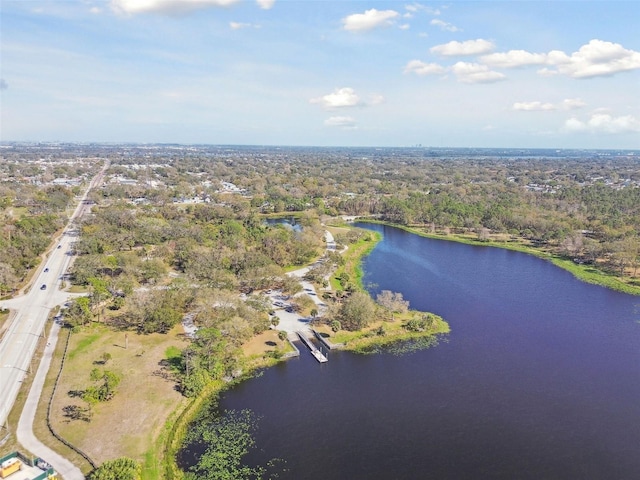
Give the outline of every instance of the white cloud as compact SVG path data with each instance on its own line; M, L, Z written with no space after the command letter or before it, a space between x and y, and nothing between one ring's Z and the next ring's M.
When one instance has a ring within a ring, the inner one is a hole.
M510 68L533 65L544 65L547 61L547 55L545 54L527 52L523 50L511 50L505 53L494 53L480 57L480 61L485 64L495 67Z
M409 12L416 13L422 11L428 14L433 15L440 15L440 10L417 3L412 3L414 4L405 5L405 9Z
M432 19L430 23L430 24L434 26L438 26L440 28L445 31L454 32L458 32L462 30L453 25L449 23L439 19Z
M470 40L462 42L454 41L444 44L434 46L430 50L432 53L444 56L462 56L479 55L487 53L491 51L495 48L495 45L490 41L482 39L477 39L475 40Z
M517 102L513 104L512 109L518 111L547 111L556 110L557 108L554 104L550 103L545 103L538 101L534 101L530 102Z
M455 74L458 80L463 83L475 84L476 83L492 83L503 80L507 77L504 74L490 70L487 66L474 63L462 62L458 62L451 67L451 71Z
M574 98L572 99L567 99L563 100L562 105L563 109L569 110L578 109L583 107L586 106L586 102L579 98Z
M257 24L238 22L231 21L230 23L229 21L229 25L232 30L238 30L246 28L253 28L257 29L261 28L261 26Z
M324 126L336 127L340 127L348 129L352 129L356 128L356 123L355 119L349 116L332 116L324 121Z
M640 119L630 115L614 117L607 113L598 113L593 113L587 121L583 121L575 117L570 118L565 122L564 129L571 132L582 132L586 131L592 133L605 133L612 134L640 132Z
M445 67L435 63L426 63L419 60L413 60L408 62L404 69L404 73L414 73L421 76L432 75L441 75L450 71L454 73L458 81L462 83L472 84L479 83L492 83L503 80L507 77L502 73L490 70L487 66L475 63L459 62L450 67Z
M564 128L567 131L574 132L578 132L587 130L587 125L583 122L574 117L571 118L565 121Z
M328 109L361 106L362 102L360 98L352 88L345 87L334 90L332 93L317 98L311 99L310 102L315 104L319 104Z
M404 73L414 73L421 76L428 75L432 75L443 74L448 70L446 68L440 65L433 63L426 63L419 60L412 60L405 66Z
M398 27L402 30L408 30L410 29L410 25L408 24L403 24Z
M275 0L256 0L260 8L267 10L272 8L275 3Z
M183 13L210 7L224 7L232 5L239 2L239 0L111 0L111 8L118 13L133 15L143 13L151 13L172 14Z
M553 51L548 53L548 64L556 66L558 72L574 78L588 78L600 76L610 76L620 72L640 69L640 52L626 49L620 44L594 39L587 44L582 46L578 51L568 55L560 51Z
M357 94L353 88L346 87L335 89L332 93L319 97L310 99L310 103L319 105L328 110L345 108L375 106L384 103L385 99L381 94L369 94L367 100L364 100Z
M374 9L370 9L361 14L352 14L342 19L343 27L345 30L354 32L365 31L380 27L388 26L392 24L394 19L399 16L399 13L393 10L387 10L381 11Z
M566 99L557 104L539 101L521 102L517 102L513 104L512 109L518 111L542 111L565 110L572 110L584 107L586 104L581 98L574 98L572 99Z
M560 50L553 50L546 53L533 53L522 50L511 50L507 52L494 53L480 57L482 63L493 67L512 68L533 65L546 65L546 67L539 69L537 73L542 76L552 76L560 74L575 78L588 78L602 76L610 76L620 72L640 69L640 52L626 49L620 44L594 39L570 55ZM457 50L463 50L460 45L453 45L454 41L449 44L432 47L432 52L444 54L440 51Z

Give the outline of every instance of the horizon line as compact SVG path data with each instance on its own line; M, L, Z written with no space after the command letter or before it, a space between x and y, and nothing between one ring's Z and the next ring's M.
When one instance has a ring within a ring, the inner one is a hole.
M54 140L0 140L0 146L27 145L70 145L89 146L93 145L100 146L173 146L196 147L234 147L257 148L306 148L329 149L357 149L361 148L374 149L421 149L444 150L532 150L575 151L629 151L635 153L640 153L640 147L634 148L617 147L601 148L569 147L527 147L523 146L515 147L495 146L489 147L467 146L439 146L425 145L418 143L411 145L397 145L393 146L387 145L311 145L277 144L258 144L210 143L152 142L118 141L76 141Z

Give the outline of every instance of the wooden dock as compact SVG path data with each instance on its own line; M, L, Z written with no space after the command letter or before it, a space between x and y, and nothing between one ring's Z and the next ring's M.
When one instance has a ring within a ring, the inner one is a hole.
M300 331L296 332L301 340L309 349L318 362L323 363L328 362L328 358L323 354L318 349L309 339L305 333Z

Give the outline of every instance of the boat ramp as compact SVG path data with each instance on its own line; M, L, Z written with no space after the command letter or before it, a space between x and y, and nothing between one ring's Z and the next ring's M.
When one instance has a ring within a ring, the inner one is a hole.
M301 331L296 331L297 334L301 340L309 349L318 362L323 363L328 362L328 358L322 353L320 351L310 340L305 333Z

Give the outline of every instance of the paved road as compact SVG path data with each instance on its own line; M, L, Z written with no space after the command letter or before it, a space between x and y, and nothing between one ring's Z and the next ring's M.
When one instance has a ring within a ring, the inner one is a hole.
M312 336L311 328L309 324L311 317L302 317L297 313L286 309L289 305L289 297L283 294L278 290L274 290L269 295L279 321L278 325L275 329L287 332L290 340L298 340L297 332L304 332L308 336ZM287 273L288 276L297 277L304 290L295 296L306 294L310 296L318 307L317 309L320 315L324 313L326 305L318 295L313 284L307 281L303 278L311 267L303 267L303 268L293 271ZM327 230L325 234L326 249L329 251L336 251L336 246L335 241L331 233ZM276 303L283 305L283 307L276 305Z
M84 214L91 207L86 204L88 192L95 186L100 183L109 164L107 162L99 174L94 177L81 199L59 241L53 245L46 261L40 266L33 279L30 290L24 295L0 303L0 307L11 309L13 313L9 326L0 341L0 400L0 425L4 424L13 405L20 387L26 376L32 369L31 361L38 343L44 341L43 334L45 323L52 308L65 302L71 294L63 292L61 288L64 276L71 264L73 258L72 247L78 236L72 226L74 221ZM39 398L40 391L36 394Z
M78 468L69 461L40 442L35 436L33 432L33 424L41 393L54 352L60 328L59 324L55 323L52 327L48 341L48 343L45 347L43 357L34 379L21 416L17 428L17 439L23 446L33 454L45 460L66 480L84 480L85 477L79 468Z

